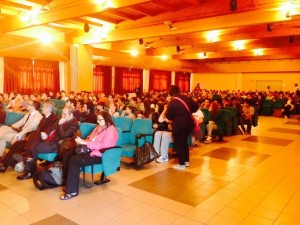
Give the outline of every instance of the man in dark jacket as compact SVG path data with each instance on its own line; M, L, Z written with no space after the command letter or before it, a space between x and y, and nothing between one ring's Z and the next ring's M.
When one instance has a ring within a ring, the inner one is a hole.
M191 114L198 110L198 104L191 98L187 96L180 94L180 90L178 86L172 85L169 90L169 93L172 99L168 106L166 115L167 119L172 120L172 130L174 141L174 148L177 153L179 164L172 166L176 169L182 170L186 169L186 166L189 166L189 153L188 138L192 131L194 127L194 122L193 118Z
M38 153L48 153L57 152L60 146L64 139L73 137L76 132L79 128L78 120L74 117L73 112L74 109L70 106L65 106L62 112L62 118L58 122L57 128L56 128L54 136L52 140L46 141L50 136L45 133L41 133L41 137L42 141L41 141L32 149L30 149L29 156L26 161L25 170L24 174L17 177L18 180L25 180L31 178L36 169L36 164Z
M6 170L8 166L10 166L14 167L15 165L18 161L11 157L15 154L24 152L29 151L29 150L34 148L41 140L41 132L45 133L49 136L51 132L55 129L57 122L58 119L56 115L54 115L54 111L55 107L53 103L49 101L45 101L43 105L42 110L43 117L40 122L37 128L38 129L34 131L29 134L27 139L15 142L11 147L9 151L5 156L2 163L0 165L0 172L4 173Z

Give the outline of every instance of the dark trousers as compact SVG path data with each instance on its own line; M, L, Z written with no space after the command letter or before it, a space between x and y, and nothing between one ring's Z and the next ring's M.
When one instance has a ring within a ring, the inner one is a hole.
M60 145L56 142L40 142L32 149L30 149L30 153L33 158L33 160L27 161L25 165L25 170L28 172L34 173L36 170L36 163L38 156L39 153L51 153L58 152L59 146Z
M74 192L79 193L79 188L80 170L82 166L94 164L98 164L102 162L102 158L100 157L92 157L91 158L90 153L86 153L82 154L75 154L71 155L67 161L68 161L67 169L66 186L66 192L67 194L74 193Z
M189 162L189 153L188 138L191 132L189 130L188 132L183 130L181 133L173 133L174 143L174 148L177 153L178 160L180 165L185 165L185 162Z
M245 132L245 128L244 126L246 123L247 127L247 132L251 132L252 124L252 119L248 119L242 118L240 120L241 127L244 132Z
M284 107L284 110L282 114L283 118L285 115L289 118L290 118L292 112L291 107L292 106L288 105Z
M18 161L14 160L12 157L13 154L22 153L24 150L25 144L26 146L26 141L24 140L20 140L22 141L18 141L13 144L10 149L5 155L3 159L3 163L5 167L12 166L10 167L14 167Z

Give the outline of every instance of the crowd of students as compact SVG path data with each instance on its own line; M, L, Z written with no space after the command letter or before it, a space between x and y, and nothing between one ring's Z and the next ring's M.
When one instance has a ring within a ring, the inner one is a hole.
M153 123L154 143L154 148L161 156L157 159L158 163L168 162L168 149L169 143L174 141L174 133L177 139L176 144L182 135L178 132L174 132L174 121L176 117L171 112L169 104L173 99L167 91L142 93L129 97L129 94L121 95L106 95L102 93L98 94L84 91L78 93L61 91L55 94L51 93L17 94L13 92L0 94L0 99L3 108L2 113L6 110L26 113L22 120L11 126L1 126L0 131L0 138L3 143L9 141L12 145L9 152L5 154L3 148L0 152L0 172L5 172L9 166L23 165L18 171L26 171L17 178L23 180L31 178L36 168L37 154L50 149L57 152L63 139L74 137L79 128L79 124L84 122L93 123L98 125L86 140L74 139L77 144L83 144L91 147L91 152L86 153L86 162L101 162L101 154L98 149L109 146L114 146L117 136L112 117L125 116L133 119L138 118L151 119ZM206 126L207 130L206 138L202 135L193 134L193 145L197 139L207 144L213 142L212 131L218 128L218 111L223 108L230 107L236 107L239 127L234 133L251 134L252 120L255 106L259 116L262 112L262 106L264 99L274 100L283 99L282 116L289 116L293 113L299 113L299 92L280 92L275 91L255 92L233 91L203 90L197 85L192 92L177 95L182 99L192 99L197 103L198 111L191 112L198 127L203 121L203 114L201 110L205 108L209 111L209 118ZM82 165L72 153L64 160L72 162L68 168L69 163L64 163L65 170L76 174L75 178L67 172L65 176L67 183L66 193L61 197L62 201L78 195L79 169ZM55 107L51 99L57 99L66 101L66 105L62 111L61 118L55 117L54 112ZM177 169L184 169L190 164L184 152L181 164L177 164ZM25 135L23 128L25 124L29 127L29 123L33 124ZM182 105L183 111L189 108L177 101L176 105ZM43 119L38 109L42 102L42 109ZM52 118L51 122L46 122L48 118ZM177 106L171 110L178 110ZM93 156L99 157L95 161ZM11 134L8 139L8 132ZM36 115L34 120L32 115Z

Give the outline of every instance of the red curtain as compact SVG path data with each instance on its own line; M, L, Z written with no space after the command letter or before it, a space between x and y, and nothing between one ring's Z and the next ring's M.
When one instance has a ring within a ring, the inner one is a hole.
M183 92L189 92L190 90L190 79L191 73L181 72L176 72L175 75L175 85L179 86L179 87L182 93Z
M22 93L47 92L52 91L57 92L60 90L59 77L59 62L36 60L27 59L9 58L4 58L4 92L9 92L14 91L18 93Z
M149 90L158 91L167 91L171 84L171 72L169 71L151 70L150 69L149 86Z
M115 70L115 93L118 94L130 93L135 92L135 89L139 86L142 91L143 89L143 70L141 69L126 68L120 67L116 67Z
M105 95L107 95L111 94L112 90L112 69L110 66L106 66L96 65L93 69L93 91L97 93L105 93Z

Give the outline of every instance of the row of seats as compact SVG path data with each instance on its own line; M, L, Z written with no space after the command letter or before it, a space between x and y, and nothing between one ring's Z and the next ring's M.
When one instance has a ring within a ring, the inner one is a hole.
M218 113L219 114L221 115L222 120L216 122L217 124L218 130L214 130L213 132L215 135L224 136L229 136L234 135L238 128L238 120L237 109L233 107L225 107L227 108L220 109ZM200 110L203 112L204 117L203 122L200 126L203 136L207 133L206 130L206 126L208 122L209 118L209 110L205 108ZM252 107L254 108L255 112L253 116L253 125L255 128L258 124L258 112L257 107L253 106Z
M99 185L105 183L109 181L106 177L120 170L121 154L121 148L120 146L122 142L122 132L120 128L117 128L119 137L116 146L105 151L102 156L102 163L88 166L85 167L85 173L102 173L99 181L94 182ZM24 115L23 113L6 111L6 116L5 123L0 125L11 125L21 119ZM92 131L97 125L90 123L80 123L80 129L82 138L86 138ZM57 153L42 153L38 154L38 159L49 161L55 161L58 155ZM7 141L7 147L10 148L10 143Z

